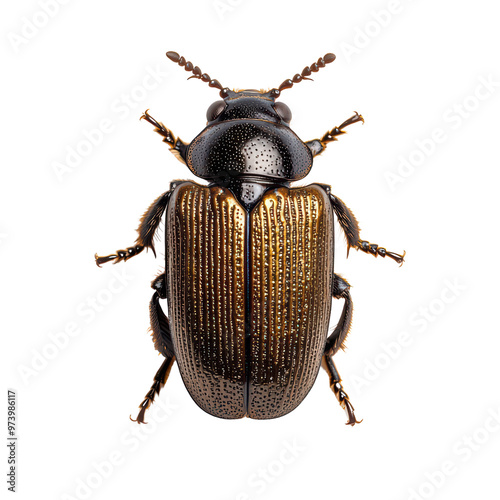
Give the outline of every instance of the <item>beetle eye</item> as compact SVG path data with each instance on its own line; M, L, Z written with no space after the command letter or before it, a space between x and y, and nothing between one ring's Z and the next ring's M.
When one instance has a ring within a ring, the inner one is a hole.
M221 113L224 109L226 105L224 101L222 100L218 100L211 104L207 111L207 119L209 122L215 120Z
M282 102L276 102L274 106L276 111L279 116L284 122L288 123L291 121L292 115L290 108L285 104Z

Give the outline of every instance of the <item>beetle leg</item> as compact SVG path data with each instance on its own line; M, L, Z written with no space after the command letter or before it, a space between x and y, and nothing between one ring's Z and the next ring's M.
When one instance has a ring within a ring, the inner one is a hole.
M337 141L337 136L347 133L343 129L348 126L355 123L360 121L364 123L364 118L356 112L352 117L351 117L345 121L339 126L334 128L326 133L324 135L321 139L317 139L309 141L305 143L310 149L313 155L316 156L321 153L325 150L329 142Z
M139 407L141 409L136 419L129 418L138 423L146 423L144 420L145 413L153 402L155 397L160 391L167 381L171 368L175 360L174 350L170 333L170 328L168 319L163 312L159 303L160 298L166 298L165 279L165 272L152 281L152 288L156 290L150 302L150 317L152 334L155 347L166 358L154 378L154 383Z
M369 253L375 256L388 257L401 265L403 264L406 251L402 255L388 251L384 248L360 239L360 228L355 216L342 200L330 193L329 195L332 207L337 217L338 221L344 232L346 237L348 248L348 254L350 248L355 248L364 252Z
M155 127L155 132L156 132L163 137L163 142L169 145L171 151L177 159L186 164L186 152L188 145L180 139L175 137L171 130L164 126L163 123L159 122L151 116L148 112L150 110L146 110L140 119L144 119Z
M160 368L155 375L154 382L142 403L139 405L140 411L135 420L130 416L130 420L139 423L148 423L144 421L145 413L152 403L154 399L166 382L170 373L171 368L175 360L174 356L165 358Z
M140 245L136 245L132 247L128 247L124 250L117 250L115 254L104 256L98 256L96 252L95 257L96 266L100 267L102 263L103 264L112 261L116 261L113 263L117 263L121 261L125 261L134 256L142 252L145 246Z
M152 288L156 290L152 297L149 307L150 313L150 322L153 339L156 350L166 357L170 356L174 356L174 351L170 329L170 324L160 305L160 299L166 299L165 272L152 281Z
M332 356L340 349L344 350L345 346L344 342L349 332L352 319L353 305L349 290L350 286L348 282L339 276L335 274L333 284L333 297L337 299L344 299L344 307L340 318L336 327L327 339L325 347L325 356Z
M330 386L342 408L345 410L348 418L346 425L354 426L357 422L361 424L362 420L358 421L355 416L354 412L354 408L349 399L349 397L345 391L341 383L341 379L331 356L325 354L323 357L323 366L329 374L330 380Z
M346 237L348 247L356 247L359 237L360 230L358 222L352 211L348 208L342 200L330 193L330 201L339 223Z
M348 418L347 425L353 425L358 422L355 417L353 408L348 396L345 392L341 383L341 379L336 368L332 358L337 351L345 348L344 342L349 332L351 326L353 306L349 290L350 286L348 282L334 273L332 296L337 299L344 298L344 305L342 313L338 323L335 329L327 339L323 359L323 366L328 373L330 378L330 386L341 406L346 411Z
M125 261L134 256L142 252L144 248L150 248L156 257L154 245L154 235L161 221L162 216L166 208L171 194L171 190L169 190L154 201L142 217L137 231L139 235L134 246L129 247L124 250L119 250L114 254L100 257L95 253L95 259L96 263L99 267L104 263L114 261L115 264L121 261Z
M406 252L404 251L403 255L388 251L384 248L377 245L364 240L359 240L357 244L356 249L374 255L376 258L379 254L382 257L388 257L392 259L401 265L404 263L404 259Z

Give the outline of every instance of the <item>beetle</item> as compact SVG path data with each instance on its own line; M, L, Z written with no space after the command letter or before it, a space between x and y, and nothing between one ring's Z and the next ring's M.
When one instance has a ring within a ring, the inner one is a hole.
M267 419L283 416L298 406L313 386L321 365L327 371L332 391L347 415L347 425L359 424L333 359L334 354L344 347L351 323L353 309L349 283L334 271L334 214L346 236L347 246L374 256L388 257L401 265L405 257L360 238L358 222L348 207L324 183L291 188L290 183L304 178L311 170L314 158L346 131L345 127L365 120L357 113L318 139L303 142L290 128L291 112L287 105L277 100L283 92L336 59L330 52L278 87L267 90L229 90L174 51L165 55L196 78L219 90L220 99L208 107L206 127L189 143L185 143L146 111L140 118L152 124L175 155L196 176L208 182L204 185L188 180L173 181L169 189L152 203L141 219L135 244L106 256L95 255L96 264L125 261L147 249L155 253L154 236L165 213L165 271L152 281L153 294L149 308L154 346L165 358L134 422L144 423L145 413L166 382L173 364L177 362L184 384L194 401L210 415L228 419L242 418ZM332 334L328 335L332 298L344 300L341 316ZM167 299L169 318L164 314L160 299Z

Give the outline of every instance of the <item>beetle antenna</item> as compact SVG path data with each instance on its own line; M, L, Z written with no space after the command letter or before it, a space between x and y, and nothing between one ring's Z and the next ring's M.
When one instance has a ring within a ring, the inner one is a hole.
M272 95L276 98L280 96L281 91L292 87L294 83L298 83L304 80L312 80L311 78L307 78L314 72L317 72L321 68L325 67L326 64L333 62L336 58L335 54L331 53L327 53L325 56L321 57L314 63L310 66L305 67L300 74L298 73L291 79L283 81L279 88L275 88L271 90Z
M182 67L183 66L185 70L193 73L194 74L187 79L196 78L200 79L204 82L207 82L210 87L216 88L220 90L220 95L223 99L228 96L228 89L223 87L218 80L212 78L206 73L202 73L201 69L197 66L194 66L192 62L188 61L182 56L181 56L176 52L170 51L165 54L170 60L178 64Z

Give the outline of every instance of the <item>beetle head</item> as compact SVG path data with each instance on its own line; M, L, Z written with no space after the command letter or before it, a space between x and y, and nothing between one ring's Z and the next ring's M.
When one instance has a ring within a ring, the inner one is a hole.
M285 103L275 101L275 97L271 91L255 90L251 89L239 90L233 90L225 89L227 96L223 99L214 102L207 110L207 125L231 120L250 119L263 120L284 125L289 126L292 116L289 108Z
M207 110L207 126L186 148L186 163L194 174L207 180L222 182L234 179L257 178L278 181L290 181L302 179L311 169L313 156L309 148L290 128L291 112L286 104L276 101L283 91L304 80L310 80L309 75L335 60L334 54L327 54L292 78L284 81L279 87L268 90L231 90L225 87L175 52L167 52L167 57L194 74L189 78L197 78L218 89L221 99L213 103Z

